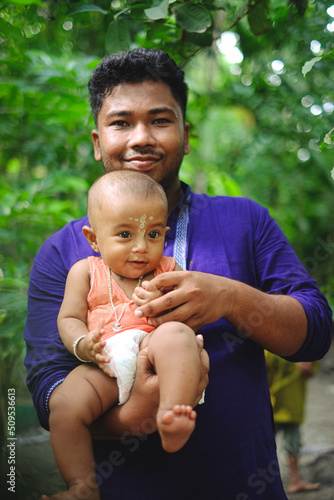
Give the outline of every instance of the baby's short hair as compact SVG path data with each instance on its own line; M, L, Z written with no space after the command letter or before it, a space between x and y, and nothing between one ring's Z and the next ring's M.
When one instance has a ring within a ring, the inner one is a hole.
M87 207L89 220L91 225L95 212L101 210L106 196L123 196L131 198L143 199L143 200L154 197L158 197L165 206L167 219L168 208L168 204L166 195L161 185L148 175L144 173L132 170L121 169L108 172L98 178L89 189L87 201Z

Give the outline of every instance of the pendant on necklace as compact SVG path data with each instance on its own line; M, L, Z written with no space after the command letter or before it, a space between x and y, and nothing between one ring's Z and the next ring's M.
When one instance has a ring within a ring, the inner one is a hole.
M114 324L116 323L112 323L111 326L114 331L118 331L122 330L123 327L120 325Z

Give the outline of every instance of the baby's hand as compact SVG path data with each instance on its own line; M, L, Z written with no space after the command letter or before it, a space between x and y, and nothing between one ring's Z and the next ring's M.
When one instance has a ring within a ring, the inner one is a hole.
M104 348L106 344L106 341L102 339L102 336L105 332L105 322L103 319L95 331L89 332L86 336L86 347L88 356L87 357L90 361L98 365L104 372L108 373L106 365L110 360L109 356L105 353Z
M140 287L136 287L132 296L132 300L137 307L144 305L149 302L153 300L162 296L164 294L150 281L144 281Z

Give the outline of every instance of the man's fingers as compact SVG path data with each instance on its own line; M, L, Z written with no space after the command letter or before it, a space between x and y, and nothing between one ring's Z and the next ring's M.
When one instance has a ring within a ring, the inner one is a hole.
M138 309L136 309L135 314L136 318L146 317L150 317L157 316L168 311L174 307L176 307L176 299L171 295L175 292L170 292L170 293L162 296L142 306Z
M209 356L206 350L204 349L203 349L200 354L202 371L204 374L208 375L210 368L210 363Z
M148 323L153 326L157 327L164 323L174 321L183 323L192 328L195 332L204 325L199 323L199 319L197 315L193 310L189 304L185 303L175 308L176 309L171 308L166 312L161 313L156 315L148 316ZM145 313L146 306L142 306L135 311L141 310Z
M140 350L138 354L137 361L137 371L142 373L144 372L148 373L146 372L152 373L152 365L148 357L148 349L147 347L145 348Z
M196 332L204 325L213 321L221 317L223 311L215 303L216 293L220 291L221 281L217 282L218 278L221 280L224 278L218 277L208 276L203 273L187 271L176 271L159 275L151 281L160 291L165 289L165 294L144 304L137 303L137 308L134 315L139 318L146 317L151 325L156 327L168 321L182 322L191 328Z
M157 275L151 282L152 283L159 289L162 288L174 288L178 286L182 281L187 273L186 271L175 271L171 272L168 272Z
M196 335L196 340L198 344L199 351L201 351L203 347L204 343L204 340L202 335L201 334L197 334L199 335Z
M164 291L164 295L152 301L148 304L141 308L144 316L154 316L179 307L191 301L194 302L199 293L199 288L192 272L186 271L177 271L173 272L163 273L155 277L150 283L154 285L159 290Z

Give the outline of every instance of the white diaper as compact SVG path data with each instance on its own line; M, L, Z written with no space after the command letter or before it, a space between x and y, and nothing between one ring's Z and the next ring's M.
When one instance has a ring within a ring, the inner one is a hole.
M136 372L137 358L139 350L139 345L148 332L136 329L131 329L119 333L107 339L105 349L106 352L110 358L110 362L108 363L108 367L114 376L116 377L119 391L119 405L123 404L128 400L133 384ZM198 404L204 403L205 395L205 391L203 391L202 397Z
M119 333L107 339L105 349L106 352L110 358L108 365L109 368L116 378L119 390L119 404L123 404L128 400L133 384L136 372L137 358L140 343L148 333L144 331L136 329L131 329Z
M203 404L205 401L205 389L202 394L201 398L198 404Z

